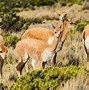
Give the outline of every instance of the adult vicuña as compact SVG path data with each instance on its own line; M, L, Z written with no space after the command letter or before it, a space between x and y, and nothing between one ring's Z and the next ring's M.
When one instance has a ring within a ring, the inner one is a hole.
M5 57L6 59L7 47L5 46L5 42L2 36L0 34L0 81L2 78L2 69L4 62Z

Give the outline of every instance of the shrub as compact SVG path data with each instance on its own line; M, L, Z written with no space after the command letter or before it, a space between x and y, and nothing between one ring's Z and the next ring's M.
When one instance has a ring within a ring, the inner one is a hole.
M72 4L78 3L76 4L82 4L80 3L84 0L65 0L68 2Z
M66 6L69 2L71 4L69 5L78 4L82 4L83 0L58 0L62 6Z
M0 3L1 3L0 6L1 6L0 11L9 12L16 7L17 8L25 8L29 7L33 9L35 5L36 6L40 6L47 5L52 5L56 3L56 2L60 2L61 5L64 6L68 3L73 4L78 3L76 4L81 4L83 0L8 0L10 1L6 0L1 0Z
M76 26L76 31L78 31L82 32L84 28L87 24L86 22L81 22L80 24L79 22Z
M7 86L2 83L0 83L0 90L8 90L8 86Z
M78 74L83 72L85 71L83 67L71 66L67 66L69 67L58 68L60 67L52 67L46 68L42 70L34 70L36 71L29 72L24 76L23 76L17 80L17 82L12 85L11 85L10 89L13 90L57 90L57 88L59 88L63 82L65 82L70 79L72 79L78 75Z
M30 0L30 4L34 6L38 6L45 5L51 5L55 3L57 1L55 0Z
M31 23L29 21L18 16L14 13L12 12L10 12L10 13L2 15L2 21L0 23L1 24L1 28L7 31L11 31L9 32L15 31L19 31L23 29L27 29L29 24Z
M21 8L25 8L34 6L38 6L47 5L51 5L55 3L56 2L58 1L56 0L11 0L7 1L9 0L5 0L1 2L5 4L3 5L9 8L9 10L12 8L18 7Z
M0 2L0 12L4 12L5 13L9 11L9 8L7 6L6 7L4 2Z
M8 47L12 47L15 48L16 43L20 40L22 39L20 37L12 36L7 36L6 38L5 36L5 41Z

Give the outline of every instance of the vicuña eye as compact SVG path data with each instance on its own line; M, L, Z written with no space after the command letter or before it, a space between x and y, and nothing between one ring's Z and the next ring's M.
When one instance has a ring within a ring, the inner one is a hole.
M54 32L57 33L57 31Z
M0 51L1 54L3 52L1 51Z
M61 16L60 12L59 15L60 16Z

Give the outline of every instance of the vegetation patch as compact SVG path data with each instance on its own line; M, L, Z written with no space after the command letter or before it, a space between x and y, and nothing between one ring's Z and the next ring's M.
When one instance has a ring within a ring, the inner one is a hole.
M80 22L82 23L78 23L76 26L76 31L82 32L84 28L88 23L86 22Z
M57 0L11 0L7 1L9 0L3 0L5 1L1 0L2 5L1 3L2 8L1 11L3 8L3 4L5 6L10 10L12 8L18 7L19 8L25 8L30 7L30 8L34 6L38 6L47 5L51 5L57 2Z
M18 16L14 13L12 12L10 12L6 14L2 14L1 19L1 23L0 21L1 28L5 30L6 32L9 31L9 32L16 31L21 31L23 29L27 29L29 24L30 24L29 21Z
M67 5L69 3L72 5L76 3L79 4L80 4L84 1L82 0L1 0L0 3L1 3L0 6L0 11L8 12L9 11L12 9L17 8L25 8L29 7L33 9L34 9L34 6L40 6L49 5L50 6L58 2L63 6Z
M10 89L13 90L58 90L59 87L62 86L62 83L67 81L67 80L75 78L79 73L81 73L85 72L85 69L82 67L73 66L70 66L66 67L61 67L63 68L56 67L52 67L46 68L42 70L37 70L30 72L29 72L24 76L20 77L17 81L18 82L16 82L12 85L11 85Z
M69 2L70 5L77 4L82 4L83 0L58 0L62 6L66 6Z
M3 84L4 83L0 83L0 90L8 90L8 86Z
M8 47L13 47L14 49L16 44L20 39L21 41L21 37L11 36L7 36L6 38L5 36L5 41Z

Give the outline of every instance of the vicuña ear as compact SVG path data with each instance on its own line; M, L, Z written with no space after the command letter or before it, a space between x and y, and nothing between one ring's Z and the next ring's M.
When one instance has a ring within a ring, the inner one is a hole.
M57 15L61 16L60 15L62 14L57 12Z
M71 24L75 24L72 19L73 18L68 18L69 23Z
M56 26L53 24L52 25L52 26L55 30Z
M68 17L66 13L65 12L64 18L67 18Z

